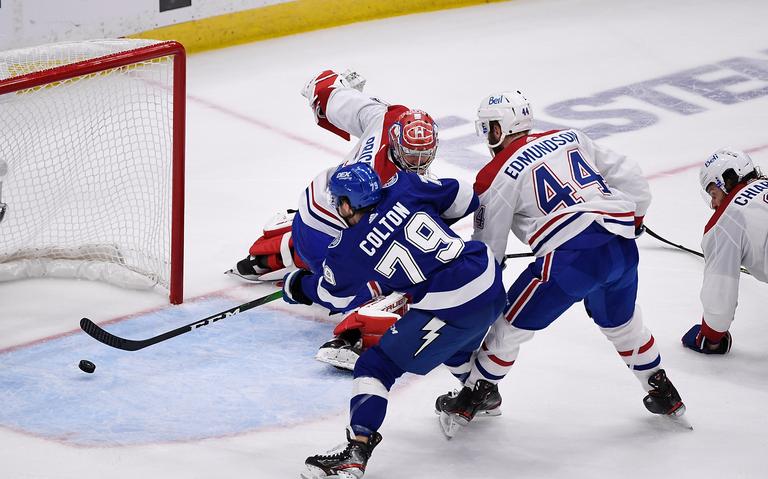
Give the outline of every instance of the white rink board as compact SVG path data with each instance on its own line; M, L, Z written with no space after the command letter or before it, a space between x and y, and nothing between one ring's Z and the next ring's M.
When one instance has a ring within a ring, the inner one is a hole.
M120 37L175 24L283 3L289 0L216 0L194 1L190 5L160 12L158 0L104 1L100 0L3 0L0 4L0 50L4 50L55 42Z

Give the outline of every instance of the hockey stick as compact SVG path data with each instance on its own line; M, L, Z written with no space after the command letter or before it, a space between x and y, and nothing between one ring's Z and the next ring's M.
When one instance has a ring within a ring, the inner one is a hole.
M654 238L664 243L682 250L693 254L702 258L704 258L703 253L690 249L678 244L673 243L670 241L660 236L648 227L647 226L643 226L644 231Z
M533 252L529 252L527 253L510 253L505 255L505 259L521 258L526 257L531 257L535 256Z
M704 258L703 253L690 249L678 244L676 244L662 237L656 233L646 226L643 226L645 232L646 232L652 237L664 243L679 249L683 251L691 253L699 257ZM750 274L746 268L740 266L740 271L743 273Z
M132 340L119 337L103 329L88 318L82 318L80 322L81 329L96 340L102 343L115 348L127 351L136 351L166 340L237 314L278 299L282 297L282 290L280 290L248 302L178 328L148 339L140 340Z

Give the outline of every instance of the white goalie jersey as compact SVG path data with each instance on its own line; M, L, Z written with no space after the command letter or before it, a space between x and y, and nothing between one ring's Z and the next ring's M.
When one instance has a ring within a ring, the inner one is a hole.
M719 332L727 331L733 320L738 298L738 290L740 275L740 266L744 266L752 276L763 282L768 282L768 179L759 179L748 183L731 192L706 225L702 243L702 247L705 258L704 278L700 297L704 308L703 316L707 325Z
M334 86L328 97L327 102L322 107L328 121L338 129L359 139L354 148L346 155L342 164L365 162L375 170L384 184L399 170L389 157L389 146L388 130L397 117L408 109L403 105L388 105L370 97L351 87ZM335 237L339 231L346 228L346 224L337 213L331 202L327 184L331 175L339 166L333 166L318 174L299 198L299 213L303 221L307 226Z
M528 243L536 256L543 256L579 233L595 221L610 232L628 238L635 238L635 218L644 216L651 200L649 186L637 164L625 157L598 145L582 132L570 129L528 135L516 140L493 158L477 175L475 191L480 197L481 205L475 214L475 229L472 239L482 241L489 245L497 261L503 261L510 229L520 241Z

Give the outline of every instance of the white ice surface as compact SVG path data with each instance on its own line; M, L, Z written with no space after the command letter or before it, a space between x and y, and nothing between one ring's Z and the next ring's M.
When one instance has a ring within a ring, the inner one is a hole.
M737 57L766 58L768 3L763 1L692 1L522 0L347 26L196 55L189 58L185 290L188 308L201 296L229 300L209 313L270 292L269 286L242 285L221 273L243 255L271 213L294 205L299 192L316 172L337 162L350 145L315 127L300 90L307 78L325 68L354 68L368 78L367 91L384 99L427 110L436 118L452 115L472 120L479 99L496 89L520 88L529 96L537 119L583 127L599 120L562 120L546 116L546 106ZM699 290L703 263L696 257L664 246L646 235L639 240L641 255L639 304L661 350L665 367L685 400L694 432L672 429L641 406L642 392L613 349L577 305L523 347L517 364L500 387L504 400L502 417L477 421L450 442L443 438L432 410L435 397L456 385L445 369L438 369L424 378L409 378L393 391L381 442L365 477L465 478L722 477L766 478L768 443L768 361L765 301L768 286L744 276L733 334L735 347L728 357L705 357L681 348L679 338L700 317ZM328 449L343 439L348 389L335 375L327 383L339 406L318 417L193 440L124 445L107 442L101 447L75 445L64 436L53 439L0 424L0 478L296 478L306 456ZM646 220L657 232L696 250L709 213L698 194L695 168L657 177L653 174L693 164L721 145L751 150L754 159L768 166L768 96L727 105L667 86L662 90L706 109L687 117L626 98L602 108L635 108L655 113L659 121L647 128L605 137L599 141L636 159L650 177L654 200ZM88 316L99 322L166 309L166 299L160 293L127 291L86 281L33 280L0 285L0 368L16 364L2 358L57 340L48 338L77 330L79 317ZM201 385L182 338L156 346L175 358L146 361L149 350L119 356L120 371L131 381L168 372L171 409L190 407L188 397ZM308 319L333 327L320 310L275 304L262 307L285 319L284 342L293 342L295 325ZM117 374L63 414L76 427L116 391ZM81 351L73 348L71 363L53 366L42 360L24 365L22 373L41 378L42 393L56 377L71 374ZM197 414L219 415L218 407L240 392L221 387L205 398ZM472 179L475 172L438 159L434 168L441 175ZM283 384L279 363L270 362L271 376L252 385L262 393ZM259 350L244 352L223 343L220 350L196 351L216 358L240 354L251 362ZM0 394L8 402L21 402L11 381L0 383ZM443 132L443 141L474 132L469 123ZM252 405L283 415L283 397ZM507 267L507 282L526 265L521 259ZM88 380L99 380L109 373L109 359ZM177 312L179 325L192 321L201 314L193 309L187 317ZM767 78L731 90L766 88ZM239 327L234 317L208 330ZM525 251L523 245L511 240L509 251ZM58 398L52 393L49 407L56 408ZM305 383L288 384L301 392ZM715 71L708 80L727 76Z

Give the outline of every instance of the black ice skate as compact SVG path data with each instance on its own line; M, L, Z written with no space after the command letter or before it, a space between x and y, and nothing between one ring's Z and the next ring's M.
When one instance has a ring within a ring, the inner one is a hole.
M263 256L248 256L241 260L236 264L235 268L225 271L225 274L230 274L251 282L259 282L262 275L270 271L268 268L261 264L263 261Z
M335 450L325 454L312 456L306 459L305 463L306 469L301 475L301 479L323 479L327 478L342 479L359 479L363 477L367 463L374 448L381 442L382 436L375 431L369 438L368 443L355 440L352 433L348 428L347 433L347 443L339 446Z
M682 416L686 409L679 394L673 384L667 377L664 369L660 369L648 379L648 384L653 388L644 399L644 404L649 411L655 414L678 416Z
M333 365L335 367L341 369L353 370L357 360L360 356L361 352L362 342L362 338L356 339L343 335L335 337L322 345L316 354L315 359L322 362Z
M473 390L466 386L459 392L454 391L438 397L435 405L436 413L440 414L440 425L445 435L450 439L459 428L465 426L477 415L496 416L501 414L500 407L502 400L497 385L484 380L478 380Z

